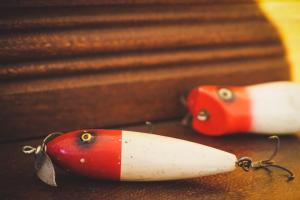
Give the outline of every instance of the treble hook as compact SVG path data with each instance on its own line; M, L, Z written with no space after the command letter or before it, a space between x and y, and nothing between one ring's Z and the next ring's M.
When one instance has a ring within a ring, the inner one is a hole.
M270 136L269 139L276 140L275 147L274 151L273 152L269 158L265 160L253 162L251 158L249 157L242 157L237 161L237 165L243 169L243 170L248 172L251 168L254 169L258 169L263 168L269 170L270 167L280 169L288 173L288 181L294 179L295 177L294 173L290 170L285 167L284 167L274 163L276 162L272 159L277 155L280 145L280 141L278 136Z

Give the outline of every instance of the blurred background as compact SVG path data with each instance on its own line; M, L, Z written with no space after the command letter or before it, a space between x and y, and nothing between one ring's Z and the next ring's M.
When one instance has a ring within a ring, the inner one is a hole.
M300 61L300 19L299 14L300 6L299 1L295 0L289 0L285 1L279 0L260 0L262 1L257 1L259 6L262 11L267 17L274 25L279 33L281 40L283 43L286 50L286 57L289 62L291 70L292 78L295 81L300 82L300 69L299 65Z

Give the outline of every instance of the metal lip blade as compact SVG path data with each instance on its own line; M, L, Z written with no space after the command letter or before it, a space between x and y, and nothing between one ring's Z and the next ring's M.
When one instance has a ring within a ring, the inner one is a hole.
M57 187L55 170L52 162L48 155L44 151L40 151L37 155L36 153L35 165L36 173L39 179L45 183L51 186Z

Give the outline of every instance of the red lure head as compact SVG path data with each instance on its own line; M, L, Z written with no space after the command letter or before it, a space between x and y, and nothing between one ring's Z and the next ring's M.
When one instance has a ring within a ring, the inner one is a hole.
M70 132L57 137L47 143L46 151L53 162L63 169L78 174L94 178L98 178L114 180L119 180L120 178L121 143L121 130L104 130L98 129L96 130L82 130Z
M207 86L202 86L192 90L189 94L187 100L187 106L189 110L193 117L192 125L195 130L201 133L214 136L224 135L229 133L236 132L245 132L249 130L251 125L251 116L250 101L245 87L231 87Z

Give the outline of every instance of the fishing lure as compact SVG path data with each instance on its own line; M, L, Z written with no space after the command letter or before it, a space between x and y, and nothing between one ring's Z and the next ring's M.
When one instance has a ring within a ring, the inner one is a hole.
M233 86L228 87L214 86L201 86L192 90L184 103L188 109L189 113L183 121L186 124L192 116L192 127L198 132L204 134L216 136L228 134L232 133L251 132L269 134L288 134L295 133L300 131L300 84L288 82L271 82L243 87Z
M252 158L244 157L237 160L236 155L207 146L179 139L152 134L120 130L91 129L93 130L78 130L63 134L59 133L53 133L47 136L40 145L35 148L30 146L23 146L23 152L27 154L35 154L35 165L37 176L44 182L52 186L57 186L55 178L55 169L53 163L66 171L83 176L102 179L126 181L156 181L182 179L194 178L209 175L232 171L237 165L248 172L250 169L275 167L285 170L289 175L289 180L295 177L290 170L275 164L272 160L276 153L279 146L279 140L276 136L271 138L277 140L276 149L270 158L266 160L258 162L252 162Z

